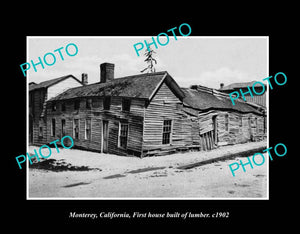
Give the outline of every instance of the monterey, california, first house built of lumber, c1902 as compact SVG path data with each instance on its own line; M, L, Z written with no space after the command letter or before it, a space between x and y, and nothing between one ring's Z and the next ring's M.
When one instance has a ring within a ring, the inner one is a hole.
M81 81L72 75L68 75L36 84L29 83L29 143L35 145L42 145L67 135L73 138L74 146L83 149L120 155L133 155L141 157L167 154L178 151L193 150L210 150L220 145L241 143L251 141L257 141L266 138L266 114L264 107L240 100L233 106L228 95L224 92L198 85L193 85L189 88L181 88L167 71L141 74L118 78L114 78L114 64L104 62L100 67L100 79L98 83L88 84L88 75L83 72Z

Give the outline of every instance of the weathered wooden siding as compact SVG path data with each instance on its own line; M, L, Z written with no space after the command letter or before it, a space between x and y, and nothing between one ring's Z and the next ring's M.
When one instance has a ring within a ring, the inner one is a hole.
M143 123L144 109L144 104L145 106L144 100L136 99L131 99L130 111L126 112L122 111L122 97L112 97L111 102L111 107L109 111L105 111L105 113L102 118L109 121L109 130L108 151L111 153L124 155L131 154L135 154L140 155L142 148ZM119 147L119 128L120 122L128 123L128 128L127 149L122 149L124 148Z
M211 112L203 113L199 114L199 121L200 135L207 132L214 130L213 121L213 116L216 116L217 136L217 142L227 143L231 144L242 143L252 140L258 135L264 134L264 124L263 126L264 117L253 114L243 114L235 112L217 111L209 111ZM226 130L226 114L228 117L228 127Z
M191 143L194 145L200 145L201 150L209 150L223 144L232 144L243 143L249 141L254 141L261 140L266 138L266 131L264 121L265 117L250 113L248 114L243 114L238 112L230 111L212 110L203 112L184 108L185 112L189 114L191 118L193 128L191 129L193 142ZM227 124L225 123L227 118Z
M215 147L219 143L225 143L232 144L241 143L256 139L265 133L264 128L264 117L253 114L243 114L232 111L226 111L214 110L203 112L194 110L190 113L182 110L182 103L174 94L164 82L160 87L151 101L147 105L145 100L132 98L129 112L122 111L122 97L111 97L111 104L109 110L103 110L103 97L85 98L80 98L80 105L78 110L75 110L75 100L70 100L58 101L56 104L56 110L52 111L52 103L48 102L46 119L43 133L46 140L42 143L48 143L62 137L61 124L61 120L65 119L65 135L69 135L73 138L75 146L90 150L101 151L103 125L103 121L108 121L108 153L123 155L144 155L150 152L162 150L167 150L189 149L195 146L204 150L208 150ZM128 132L127 145L126 149L120 147L119 141L120 123L124 123L128 124ZM163 126L164 120L172 120L171 141L167 144L163 144ZM91 139L85 139L85 123L86 119L91 119ZM75 140L74 131L74 119L79 119L79 138ZM51 137L51 124L53 117L56 121L55 135ZM87 108L86 104L88 99L92 99L91 108ZM38 136L38 127L34 126L35 138ZM62 110L62 103L65 103L65 111ZM225 120L228 119L228 130L226 127ZM47 94L41 95L41 98L46 98Z
M122 112L122 97L112 97L110 108L109 110L103 110L103 97L94 97L92 103L91 109L86 108L87 98L81 98L79 110L74 110L74 100L63 101L57 102L57 111L52 111L51 105L48 105L47 110L47 127L48 131L47 138L48 142L62 137L61 132L61 119L66 119L66 135L69 135L73 138L75 146L91 150L101 151L102 137L102 128L103 120L108 121L108 153L124 155L131 154L140 154L142 149L143 120L144 112L144 100L134 99L131 100L131 105L130 112ZM128 123L128 132L127 149L120 148L118 145L119 137L119 123L121 122ZM91 139L85 139L85 123L86 119L91 119ZM73 129L74 119L79 119L79 139L75 139ZM56 118L56 134L54 137L50 135L51 123L52 118ZM62 112L61 107L64 101L66 110Z
M32 119L33 140L32 144L40 145L46 143L46 135L47 131L46 124L46 120L42 114L44 110L44 105L45 101L47 98L47 89L38 89L40 90L35 90L31 92L30 93L32 103L31 104L30 108L30 112ZM40 137L39 135L39 129L40 125L43 129L43 133Z
M33 140L32 144L40 145L50 143L47 140L47 129L48 129L46 124L47 120L46 113L46 101L57 95L70 88L81 86L82 84L70 77L62 81L47 88L43 88L31 91L29 97L30 95L30 111L32 123L32 130ZM38 133L41 126L43 128L42 135Z
M74 110L74 101L70 100L65 102L64 101L66 110L62 111L62 102L55 103L57 107L56 111L53 111L51 105L47 105L47 141L50 142L54 140L59 139L63 137L62 132L62 119L66 120L65 121L65 135L70 135L73 139L75 146L87 149L99 151L101 150L101 120L93 115L92 109L86 109L86 103L85 99L81 99L80 104L79 110ZM85 123L86 119L91 119L91 139L85 139ZM74 122L75 118L79 120L79 139L75 139L74 130ZM56 123L55 130L55 136L51 136L51 122L54 117Z
M192 125L191 121L181 110L182 103L173 93L164 82L160 88L157 92L155 96L147 107L145 111L144 127L143 142L143 150L145 151L157 148L175 148L179 146L183 146L188 144L192 144ZM163 120L172 120L172 131L171 140L170 144L162 144L163 126Z

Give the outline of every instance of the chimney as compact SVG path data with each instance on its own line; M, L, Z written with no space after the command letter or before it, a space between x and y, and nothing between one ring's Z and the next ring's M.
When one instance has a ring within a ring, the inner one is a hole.
M220 83L220 89L223 89L224 85L224 83Z
M88 74L86 73L82 73L82 83L83 85L87 85L88 83Z
M104 63L100 64L100 83L105 83L113 80L114 78L114 64L108 63Z

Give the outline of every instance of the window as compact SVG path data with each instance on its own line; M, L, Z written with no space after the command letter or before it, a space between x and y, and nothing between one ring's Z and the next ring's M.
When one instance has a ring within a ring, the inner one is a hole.
M38 135L40 138L43 137L43 123L41 119L39 122L39 128Z
M64 102L62 103L61 104L61 111L66 111L66 106Z
M126 98L123 98L122 101L122 111L126 111L129 112L130 110L131 100Z
M79 139L79 120L78 119L74 119L73 128L73 138L75 139Z
M163 129L162 144L169 144L171 141L171 134L172 124L172 120L164 120L163 125Z
M121 123L120 121L119 128L119 147L122 148L126 149L127 147L128 130L128 124L126 123Z
M91 109L92 103L92 99L86 99L86 109Z
M55 131L56 125L55 127L56 123L55 119L52 119L51 124L51 136L55 136Z
M80 106L80 100L75 100L74 105L74 110L79 110Z
M258 135L259 131L258 120L256 116L255 119L256 132Z
M57 107L56 103L54 102L52 102L52 111L56 111Z
M105 110L109 110L110 108L111 101L111 97L107 96L105 96L103 100L103 109Z
M65 119L61 119L61 135L62 137L65 136L66 132L65 133L66 123Z
M239 120L239 127L241 128L243 125L242 121L242 117L240 117Z
M44 91L42 91L42 88L39 93L39 109L42 109L44 104Z
M86 140L90 140L91 138L91 119L86 119L85 122L85 138Z
M225 117L225 131L228 131L229 127L228 128L229 119L228 118L228 114L226 114Z
M249 115L248 119L248 123L250 132L251 134L251 117Z
M91 102L92 107L94 108L98 108L102 106L102 101L98 98L93 98Z

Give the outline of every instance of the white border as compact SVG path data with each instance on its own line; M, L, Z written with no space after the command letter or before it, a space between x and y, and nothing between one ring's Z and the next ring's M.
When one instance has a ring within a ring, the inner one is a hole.
M110 197L106 198L92 197L29 197L29 163L26 159L26 200L269 200L269 160L267 160L267 196L262 198L249 198L241 197L243 198L233 197L225 197L215 198L217 197L209 198L189 197L185 198L177 197L178 198L172 197L124 197L126 198L118 197ZM151 36L26 36L26 61L29 61L28 52L28 44L29 38L115 38L151 38ZM187 37L182 37L183 38L212 38L210 39L217 38L263 38L267 39L267 72L269 77L269 36L189 36ZM28 74L26 78L26 89L27 87L26 96L26 121L26 152L28 152L29 142L29 87L30 79ZM269 89L267 89L266 99L267 115L267 146L269 149Z

